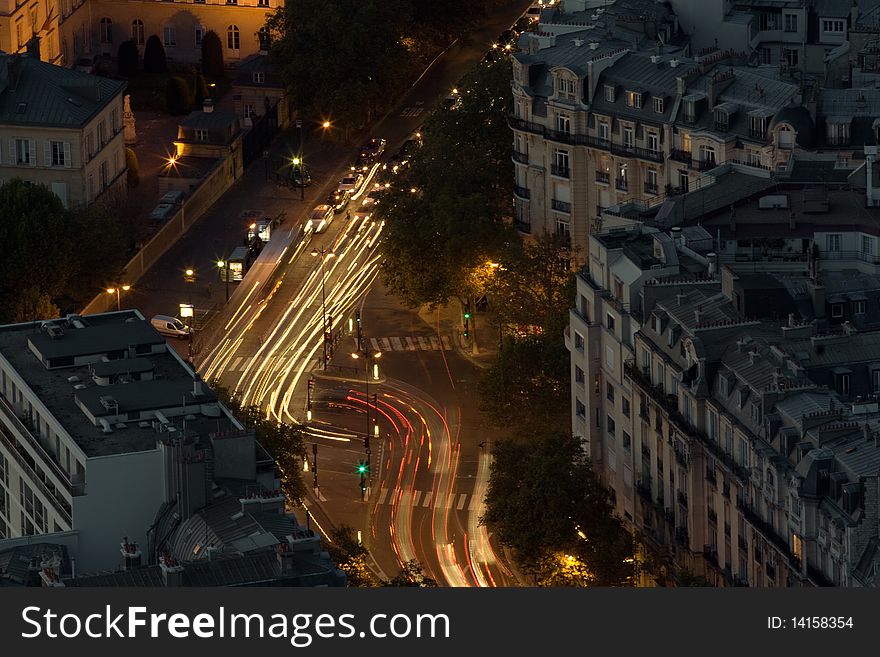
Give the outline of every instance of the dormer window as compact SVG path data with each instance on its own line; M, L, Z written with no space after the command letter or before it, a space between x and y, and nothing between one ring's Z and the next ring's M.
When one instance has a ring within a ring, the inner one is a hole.
M208 142L208 131L205 129L195 129L195 140L201 142Z
M265 72L254 72L252 78L253 82L257 84L263 84L265 81Z
M557 81L557 97L566 99L575 100L576 88L575 80L558 76Z
M659 114L663 114L665 110L665 105L663 97L652 97L653 111Z
M722 109L716 109L714 114L715 122L715 129L721 131L728 131L729 127L729 117L726 111Z
M609 102L615 102L615 89L614 85L607 85L607 83L604 87L605 93L605 100Z
M749 396L750 389L745 386L739 390L738 403L740 408L744 408L744 407Z
M684 120L687 122L694 122L696 118L696 102L692 99L686 99L684 102Z
M847 117L828 117L826 120L826 135L828 144L832 146L840 146L848 144L850 140L850 119Z
M626 106L634 108L639 110L642 106L642 95L640 91L628 90L626 93Z
M755 110L749 113L749 135L754 138L761 139L766 139L768 120L773 114L768 110Z

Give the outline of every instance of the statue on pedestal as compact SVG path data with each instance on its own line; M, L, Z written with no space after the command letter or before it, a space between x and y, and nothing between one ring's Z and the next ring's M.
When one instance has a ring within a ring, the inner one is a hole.
M130 106L130 95L126 94L124 98L123 124L124 132L124 141L126 145L130 145L136 143L137 139L135 124L135 118Z

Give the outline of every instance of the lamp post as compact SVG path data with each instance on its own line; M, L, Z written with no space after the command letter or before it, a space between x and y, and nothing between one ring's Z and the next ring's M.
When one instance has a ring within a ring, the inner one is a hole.
M335 253L322 246L315 249L310 254L315 257L321 255L321 281L322 303L323 350L323 361L324 369L327 370L328 358L328 351L329 333L333 326L328 327L327 322L326 300L325 293L325 261L329 258L335 257Z
M304 162L301 157L297 156L292 159L292 163L293 171L299 170L299 185L301 193L301 200L304 200L304 185L305 167Z
M367 421L364 442L364 446L366 458L366 470L358 469L361 473L362 487L362 500L364 499L365 489L363 486L364 474L369 474L370 468L370 460L371 450L370 446L371 422L370 406L372 399L369 393L369 382L371 374L371 363L375 368L373 374L374 378L378 379L378 365L374 362L381 357L382 353L381 351L371 349L369 346L361 346L358 350L352 353L352 358L357 359L363 357L365 362L365 383L366 405L366 413ZM375 436L378 437L378 425L376 425Z
M219 270L221 274L225 280L225 294L226 302L230 301L229 300L229 263L227 259L218 260L217 265Z
M131 286L127 284L119 286L112 288L107 288L106 292L111 295L115 294L117 303L117 311L121 311L121 303L120 299L121 291L129 291L131 288Z

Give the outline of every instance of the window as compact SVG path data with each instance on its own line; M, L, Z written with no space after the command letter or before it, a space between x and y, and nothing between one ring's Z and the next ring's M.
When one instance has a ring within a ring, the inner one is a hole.
M106 188L109 184L109 173L107 161L106 160L100 164L100 185L102 190Z
M583 385L585 381L584 373L583 369L578 366L575 366L575 382L579 384Z
M825 32L840 34L843 34L845 30L845 23L843 20L829 19L822 19L822 31Z
M605 100L609 102L615 102L615 87L612 85L605 85L604 90L605 88Z
M144 45L145 42L144 37L144 25L143 21L139 19L132 20L131 37L136 45Z
M866 300L857 300L853 302L853 310L854 314L864 314L866 311Z
M602 140L608 141L610 138L610 128L608 123L601 120L598 124L598 137Z
M784 61L788 67L798 67L798 50L786 48L784 51Z
M226 0L226 4L229 5L237 5L239 1L235 0Z
M628 168L627 164L622 162L618 164L617 170L616 185L617 189L625 192L628 188Z
M607 418L607 432L612 438L615 434L616 428L616 424L614 419L609 415Z
M622 440L623 448L627 451L631 451L631 446L632 442L631 437L627 432L623 431L622 434Z
M621 397L622 408L622 412L625 417L630 417L630 400L626 397ZM876 372L880 373L880 369ZM880 377L877 378L880 380Z
M53 167L71 167L70 144L66 142L56 141L47 142L48 148L48 155L47 159Z
M829 145L834 145L839 146L848 144L850 140L850 123L848 119L844 120L836 119L833 120L829 119L826 123L826 135Z
M861 244L862 242L862 252L864 255L873 256L874 254L874 238L870 236L862 235Z
M254 72L252 78L253 82L257 84L263 84L265 81L265 72Z
M661 97L653 97L652 101L653 107L653 112L660 114L664 113L664 99Z
M581 399L576 399L576 414L579 418L584 419L586 418L586 409L584 404L579 400Z
M722 109L715 109L714 113L714 117L715 129L719 131L727 131L729 128L729 116L728 112Z
M208 138L208 131L205 129L195 129L195 137L196 141L203 142L207 142Z
M22 20L20 19L15 23L16 37L16 41L17 47L21 47L24 43L22 35Z
M571 120L569 116L561 114L556 114L556 130L567 134L571 134Z
M264 7L268 7L270 6L269 1L270 0L258 0L258 6Z
M648 150L654 152L659 152L659 135L656 133L648 133L647 138L647 142Z
M739 447L736 460L738 465L745 467L749 467L749 453L748 442L743 438L739 438L738 447Z
M606 382L606 394L607 400L613 404L615 397L615 390L613 384L609 382Z
M839 374L837 384L837 391L842 395L849 395L851 388L851 376L848 372L844 374Z
M723 449L726 454L732 454L733 448L733 433L732 426L728 425L724 425L723 442Z
M103 148L103 146L107 144L106 133L106 125L104 120L99 122L97 130L97 136L99 144L99 148Z
M584 337L576 331L575 333L575 348L582 352L584 349Z
M695 101L690 99L684 101L684 120L687 122L694 122L696 118L696 105Z
M231 50L240 50L240 33L239 28L235 25L230 25L227 29L227 48Z
M700 159L703 163L712 164L716 163L715 154L715 150L713 146L705 145L701 145L699 150L700 154Z
M651 193L657 193L658 189L658 175L657 170L653 169L646 169L646 192Z
M103 17L100 21L100 27L99 31L100 35L100 42L103 44L112 44L112 23L111 19L107 17Z
M556 150L554 153L554 164L550 173L563 177L569 177L569 156L568 151L562 150Z
M34 140L26 139L10 139L12 154L12 158L15 164L26 166L36 166L36 155L35 151Z
M164 46L176 46L176 30L174 26L164 26Z
M750 116L750 136L760 138L764 138L766 131L766 118L763 116Z
M831 308L831 312L832 318L843 318L843 304L832 304Z
M559 77L561 78L557 78L557 96L573 100L575 97L575 80Z
M642 105L641 98L641 93L636 91L626 91L626 105L633 108L640 109Z
M244 103L243 110L244 118L252 118L256 117L256 113L255 104L251 103Z
M634 145L634 129L630 126L625 126L623 129L623 145L628 148L632 148Z
M841 234L826 234L826 251L831 252L839 252L841 249Z
M615 328L615 317L610 313L606 313L606 326L609 331L614 332Z
M270 33L268 28L264 26L258 32L258 38L260 46L260 51L268 51L270 47L271 43L271 38ZM263 6L268 6L268 2L267 4Z
M566 219L558 218L556 224L556 234L561 238L567 243L571 242L570 241L570 222Z
M707 424L706 428L709 439L714 442L717 442L719 438L719 418L717 413L711 410L707 410Z
M796 32L798 28L797 27L797 20L798 16L795 14L784 14L784 32Z
M204 28L201 26L196 26L194 31L195 37L195 47L201 47L202 42L204 34Z

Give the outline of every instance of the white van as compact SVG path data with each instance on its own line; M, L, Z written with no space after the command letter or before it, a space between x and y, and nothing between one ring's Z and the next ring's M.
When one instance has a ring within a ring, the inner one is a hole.
M174 317L163 315L157 315L152 318L151 323L154 329L156 329L160 334L182 338L188 338L192 333L192 329L184 324L178 319Z

